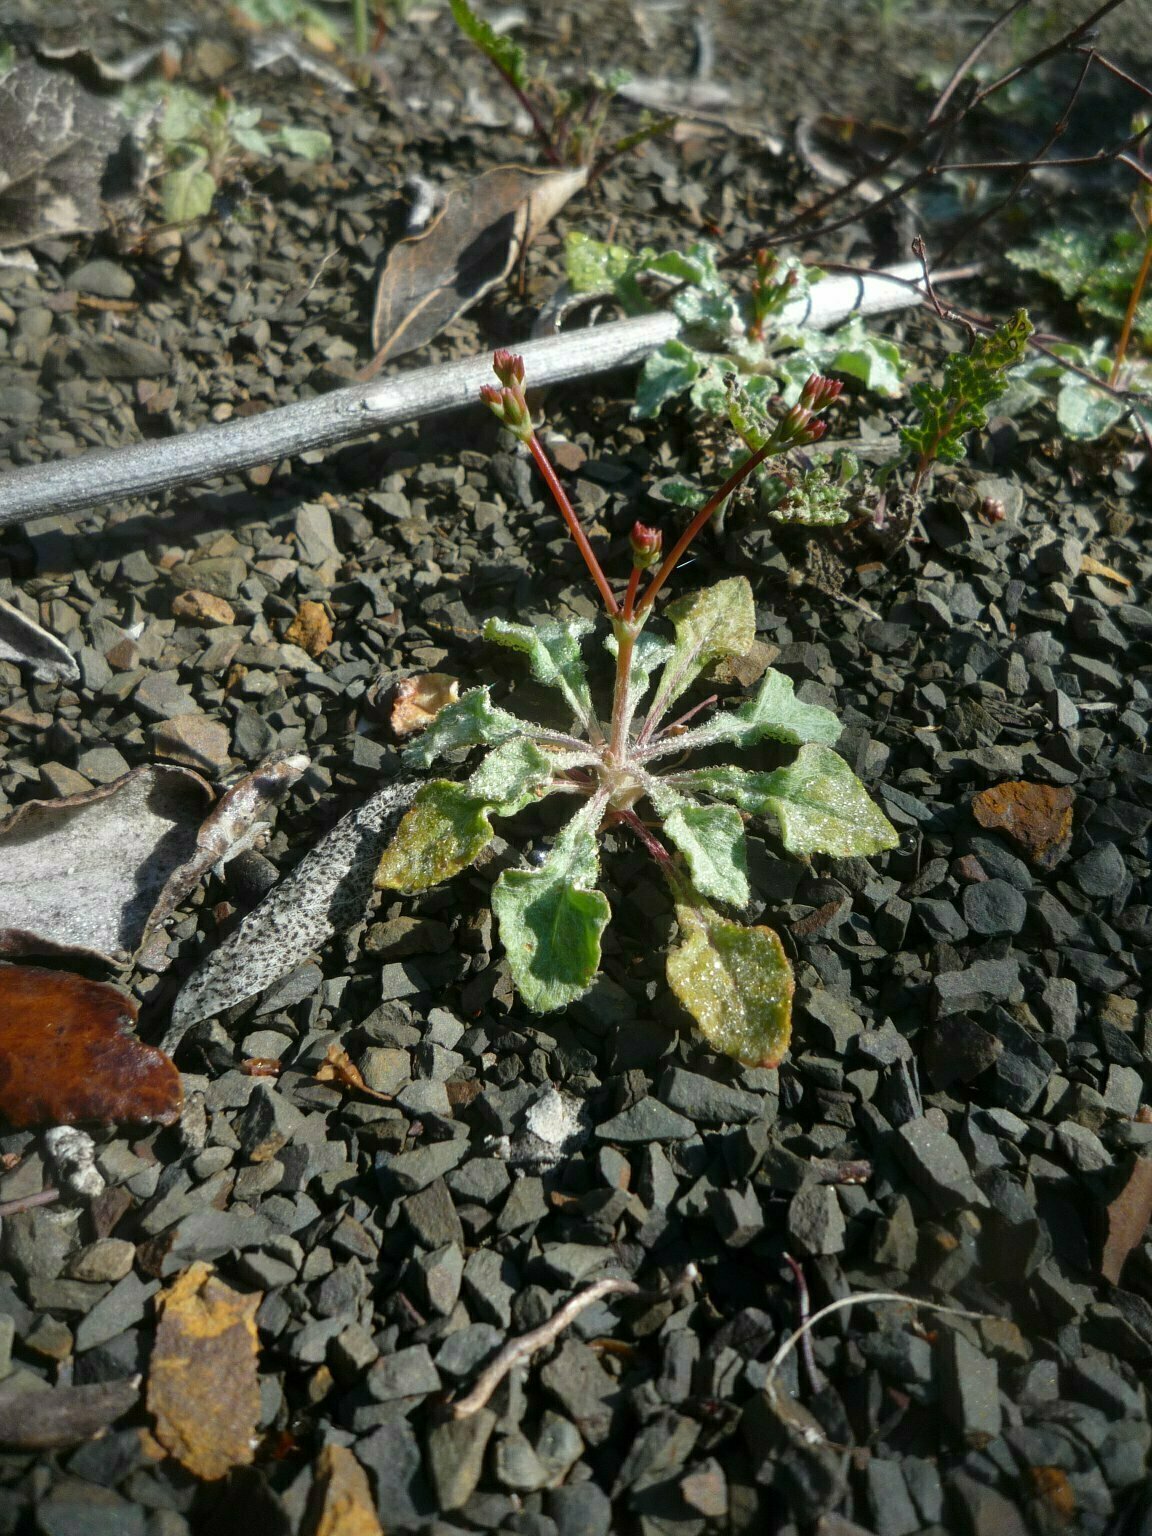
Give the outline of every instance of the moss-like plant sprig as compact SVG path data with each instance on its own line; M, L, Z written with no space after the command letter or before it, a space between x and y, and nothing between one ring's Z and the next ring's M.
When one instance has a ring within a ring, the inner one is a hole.
M649 632L655 600L696 536L729 495L766 459L820 440L841 385L814 374L764 439L696 513L665 555L661 532L637 522L631 533L631 570L621 597L615 593L535 432L525 397L523 359L501 350L493 358L498 384L482 387L482 398L532 454L587 565L612 627L606 643L616 662L611 712L602 719L594 704L581 650L593 622L578 618L527 625L490 618L484 637L525 653L535 679L561 692L574 721L570 732L546 728L494 706L484 686L444 708L404 755L420 769L456 748L489 748L467 780L435 779L422 787L381 859L376 886L410 894L429 888L471 865L494 835L490 817L510 816L547 795L566 793L577 807L540 867L504 870L493 886L492 904L515 984L528 1007L541 1012L564 1007L589 989L599 968L601 935L612 914L600 889L598 834L609 826L629 829L648 851L670 887L681 937L666 959L669 984L713 1047L752 1065L776 1065L789 1045L793 976L779 937L770 927L740 925L719 909L745 907L751 898L743 822L748 817L773 817L785 848L797 855L866 856L895 846L896 834L846 763L831 748L841 730L831 711L796 698L790 678L769 668L754 695L734 709L712 709L714 697L667 720L677 702L711 666L749 653L757 636L753 597L746 577L730 578L665 606L671 638ZM731 766L684 768L684 757L699 748L750 746L766 738L800 748L794 762L769 772Z

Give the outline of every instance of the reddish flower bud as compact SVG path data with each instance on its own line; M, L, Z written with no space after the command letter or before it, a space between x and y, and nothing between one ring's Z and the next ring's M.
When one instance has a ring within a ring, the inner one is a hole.
M499 413L503 413L503 392L498 386L485 384L480 387L479 392L481 400Z
M661 555L663 538L662 531L643 524L638 520L634 524L630 534L630 544L633 566L641 570L647 569L656 563Z
M497 349L493 356L493 369L501 384L509 387L524 384L525 370L523 358L507 349Z
M807 380L801 393L800 401L802 405L815 412L823 410L838 397L842 389L840 381L830 379L813 373Z

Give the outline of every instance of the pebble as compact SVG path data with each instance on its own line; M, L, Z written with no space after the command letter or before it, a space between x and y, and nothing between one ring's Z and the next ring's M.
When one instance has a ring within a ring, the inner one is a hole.
M963 892L962 905L964 920L970 930L983 936L1014 935L1022 931L1027 915L1027 903L1023 894L1007 881L993 878L967 886Z

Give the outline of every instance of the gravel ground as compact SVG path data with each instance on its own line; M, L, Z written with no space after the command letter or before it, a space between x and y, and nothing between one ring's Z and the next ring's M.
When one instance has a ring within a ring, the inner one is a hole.
M894 545L782 539L739 510L698 555L699 582L740 569L753 579L760 635L804 698L839 710L842 750L901 833L900 849L874 860L793 862L767 832L752 838L753 916L779 928L798 975L794 1046L779 1070L747 1070L707 1052L667 993L659 950L674 925L667 893L629 842L605 861L614 921L594 991L559 1015L532 1016L514 998L487 902L493 878L525 845L500 841L483 867L417 899L378 902L369 916L253 1002L191 1030L179 1052L187 1109L172 1129L96 1135L104 1193L3 1218L0 1329L0 1532L124 1536L241 1531L359 1536L388 1532L691 1536L720 1533L1138 1532L1152 1438L1146 1382L1152 1346L1149 955L1152 661L1148 488L1132 455L1063 444L1041 417L995 423L968 463L938 475L913 538ZM219 782L281 750L309 755L266 846L212 878L126 976L147 1038L161 1037L179 984L263 892L400 765L376 704L384 680L438 670L532 702L515 660L478 640L485 617L595 611L575 554L529 465L479 412L81 519L46 519L0 538L0 593L62 639L81 668L75 687L44 684L0 660L0 809L109 782L144 761L180 762ZM254 74L239 36L209 8L187 70L334 138L331 162L266 167L242 208L170 243L115 232L40 242L37 272L0 268L0 467L196 428L333 386L365 360L373 275L404 217L406 176L448 183L525 153L520 130L485 74L421 11L384 41L375 86L345 97L285 66ZM780 97L778 60L750 81L735 4L716 13L717 78L735 87L744 135L707 120L616 171L556 224L655 244L711 229L731 248L813 190L806 167L771 144L799 103ZM259 1401L254 1461L220 1479L193 1475L158 1442L152 1403L174 1284L200 1261L254 1308ZM683 413L638 426L626 376L555 392L543 403L575 505L621 566L631 521L664 514L650 487L675 467L707 471L711 454ZM102 1437L52 1450L10 1448L24 1393L133 1381ZM558 235L547 234L525 272L416 361L517 340L558 278ZM447 1411L509 1337L542 1325L576 1291L602 1276L638 1281L641 1294L608 1293L469 1418ZM685 11L652 7L624 25L610 7L590 46L647 73L687 74L697 45ZM1045 853L977 819L979 793L1015 780L1068 792L1071 833ZM830 54L820 13L800 29L800 86L817 109L867 100L878 51L837 41L840 95L824 100ZM875 1289L907 1291L979 1318L861 1303L830 1318L769 1386L768 1361L810 1307ZM35 1195L56 1178L38 1133L0 1136L0 1202ZM324 605L335 639L314 658L288 633L304 601ZM955 59L973 36L916 24L909 57ZM862 256L901 233L901 222L842 231L824 257ZM334 1042L345 1046L375 1097L315 1076ZM892 324L927 366L939 357L940 327L921 317ZM533 7L527 37L563 59L566 17ZM844 428L889 429L874 400L856 396ZM129 29L95 13L104 52L125 51ZM550 825L527 814L513 834L540 841Z

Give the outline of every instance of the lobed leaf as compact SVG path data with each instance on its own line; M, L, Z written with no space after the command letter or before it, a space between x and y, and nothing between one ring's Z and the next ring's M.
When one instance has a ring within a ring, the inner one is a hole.
M488 687L481 687L467 692L457 701L444 707L424 732L404 748L403 754L406 764L426 768L437 758L452 750L483 744L495 744L510 737L527 735L530 728L515 716L491 704Z
M712 1047L754 1067L777 1067L790 1042L794 976L778 935L766 926L747 927L720 917L705 901L679 902L675 910L683 941L669 952L666 964L668 983Z
M750 651L756 639L755 609L750 585L746 577L740 576L727 579L699 592L687 595L668 605L663 615L674 624L676 636L672 655L666 663L650 715L652 720L659 720L669 707L691 684L705 667L729 657L742 657Z
M528 1008L545 1013L564 1006L583 994L591 984L600 964L600 937L611 915L607 898L593 887L599 868L596 833L605 803L600 795L587 803L561 832L547 860L539 870L504 870L492 889L492 904L515 984Z
M658 415L664 404L689 389L704 368L704 360L701 355L681 341L673 339L648 357L638 382L632 414L636 419L651 419Z
M722 711L712 716L705 724L673 737L663 738L641 752L642 760L649 761L674 752L678 753L726 742L746 748L766 736L794 746L810 742L829 744L838 739L842 728L835 715L821 706L808 704L796 698L791 678L770 668L765 674L757 694L735 711Z
M523 625L490 618L483 627L484 638L524 653L528 658L533 676L542 684L556 688L562 693L576 717L586 725L592 715L592 704L586 672L581 652L581 639L594 628L592 620L577 617L564 621L549 619L537 624Z
M820 744L804 745L794 762L773 772L767 802L779 822L782 840L788 851L797 854L824 853L843 858L870 855L897 846L899 839L894 828L869 796L861 781L838 755Z
M517 88L524 90L529 84L525 51L506 36L497 33L488 22L471 9L466 0L450 0L452 17L459 28Z
M746 814L764 816L770 813L773 776L771 772L745 770L730 766L694 770L676 775L673 781L676 788L707 794L718 800L727 801Z

